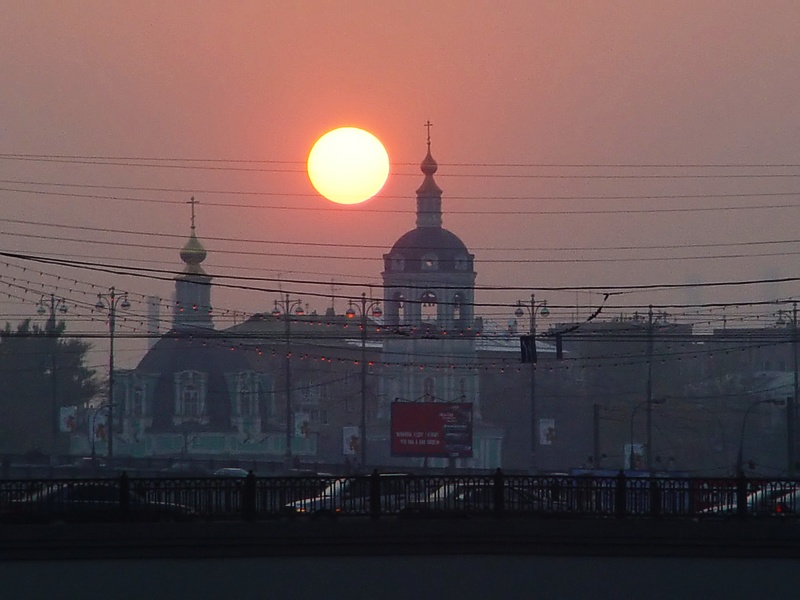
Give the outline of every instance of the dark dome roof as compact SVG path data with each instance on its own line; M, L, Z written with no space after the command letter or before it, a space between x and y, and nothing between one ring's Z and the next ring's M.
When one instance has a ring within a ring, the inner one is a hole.
M399 238L391 250L391 254L400 253L406 258L420 257L434 250L443 256L457 253L468 254L467 248L458 236L446 229L437 227L422 227L411 230Z
M402 235L394 245L389 253L384 256L386 260L386 271L394 270L389 263L391 258L402 258L404 262L403 271L409 272L423 270L422 259L426 256L435 255L438 263L437 271L461 271L472 270L473 255L470 254L466 246L458 236L444 228L436 227L418 227Z

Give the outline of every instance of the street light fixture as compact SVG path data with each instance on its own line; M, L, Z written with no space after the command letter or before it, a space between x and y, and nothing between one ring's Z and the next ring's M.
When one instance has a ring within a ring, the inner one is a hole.
M775 406L784 406L784 400L774 399L762 399L754 402L747 408L743 417L738 450L736 466L736 473L739 477L743 476L743 447L745 435L745 430L748 416L750 415L757 406L764 404L771 404Z
M531 436L531 468L532 472L536 472L536 455L538 440L538 429L536 423L536 338L536 323L537 313L546 318L550 313L546 300L537 303L535 299L535 294L531 294L530 304L526 305L521 301L517 301L517 307L514 313L517 318L522 318L527 311L529 318L529 332L531 340L532 349L529 356L531 365L530 386Z
M652 405L658 405L666 403L666 398L658 398L656 399L647 399L637 404L633 409L631 413L630 424L630 435L629 458L629 468L634 469L634 421L636 413L640 407L647 405L649 410ZM647 427L647 437L646 446L647 452L650 452L651 446L651 428ZM649 458L648 460L648 466L650 463Z
M55 294L51 293L48 300L46 296L42 295L38 303L37 312L41 317L48 313L48 309L47 305L49 304L49 316L45 328L45 332L53 336L53 344L51 352L51 379L52 443L51 456L54 458L57 446L59 419L57 397L57 359L58 339L55 334L56 328L56 313L57 309L62 315L68 313L68 306L64 298L57 298Z
M290 343L291 331L291 321L290 314L293 310L296 316L303 316L305 313L302 304L300 300L291 300L287 293L281 300L275 300L272 314L275 318L283 315L285 324L285 341L286 345L285 368L286 383L285 390L286 410L285 451L286 469L290 468L292 459L292 439L293 435L292 428L292 396Z
M361 320L361 358L360 362L361 366L361 430L360 434L361 440L361 468L365 469L367 462L366 444L367 440L366 433L366 377L367 373L366 354L367 312L371 311L373 318L379 318L383 315L378 301L373 301L367 302L366 294L362 293L360 301L359 313L354 309L358 306L351 301L348 309L345 314L348 319L352 319L359 315Z
M109 351L109 370L108 403L109 424L108 429L108 457L109 463L113 458L113 444L114 422L113 416L114 370L114 346L116 319L116 313L118 308L125 310L130 309L127 292L118 295L114 286L111 286L108 293L98 293L98 299L94 309L108 311L109 338L110 342Z

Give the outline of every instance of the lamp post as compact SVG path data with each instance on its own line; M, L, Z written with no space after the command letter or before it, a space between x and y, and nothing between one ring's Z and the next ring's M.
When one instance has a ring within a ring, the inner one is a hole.
M109 361L108 410L109 417L108 436L108 457L109 463L113 458L113 444L114 422L113 416L114 370L114 342L115 336L116 314L118 308L125 310L130 308L127 293L118 294L114 286L111 286L108 293L98 293L98 298L95 308L98 310L108 310L109 338Z
M47 305L49 304L49 316L45 326L45 332L53 337L53 344L51 352L51 381L52 441L51 458L55 455L57 446L59 418L57 396L57 359L58 339L56 335L56 312L57 310L64 314L68 311L68 307L64 298L58 298L51 293L48 300L45 295L42 295L38 304L37 312L41 317L48 313L48 309Z
M530 392L531 432L531 468L532 472L536 472L536 455L538 440L538 429L536 423L536 351L535 342L536 332L536 318L538 313L545 317L549 315L549 311L546 300L537 303L535 299L535 294L531 294L530 305L523 304L522 300L517 302L517 307L514 313L517 318L522 318L527 311L529 318L529 332L531 339L532 348L531 357Z
M666 402L666 398L659 398L655 399L649 398L635 405L631 413L630 424L630 436L629 459L629 468L633 470L634 460L634 446L633 442L634 438L634 421L636 413L641 406L648 406L648 415L651 415L652 405L663 404ZM647 431L646 452L650 452L651 446L651 435L652 429L648 426ZM650 467L650 461L648 456L647 458L648 470ZM648 417L648 424L650 424L650 417Z
M770 399L764 399L753 402L747 409L743 417L738 450L736 466L736 472L737 476L743 476L743 448L747 418L757 406L764 404L771 404L777 406L781 406L785 404L782 400Z
M286 383L285 390L286 410L285 451L286 468L291 468L292 452L292 403L291 362L291 347L290 343L291 333L291 321L290 314L294 309L294 314L301 317L305 314L300 300L291 300L287 293L285 296L279 300L275 300L274 307L272 314L275 318L283 315L285 326L285 341L286 345L285 368L285 375Z
M360 305L358 313L355 309L356 305L351 301L348 309L345 314L347 318L352 319L358 314L361 320L361 357L360 361L361 367L361 464L362 471L366 466L367 462L366 441L366 377L367 373L366 352L367 320L367 311L371 311L373 318L379 318L383 315L378 301L370 301L368 304L366 293L361 293Z

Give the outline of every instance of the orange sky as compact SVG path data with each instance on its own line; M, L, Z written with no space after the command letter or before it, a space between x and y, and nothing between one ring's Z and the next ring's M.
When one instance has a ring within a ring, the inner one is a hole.
M336 295L358 297L363 289L342 284L380 284L381 256L414 222L414 192L422 179L417 166L425 153L425 120L433 121L433 152L440 165L437 181L444 192L444 223L475 252L479 285L525 289L478 293L478 303L510 303L533 292L561 307L560 314L587 314L599 297L579 292L546 292L542 288L707 282L796 276L798 197L769 194L800 192L800 168L622 168L460 167L456 164L710 164L799 165L800 4L793 2L593 2L489 1L173 2L10 2L0 23L0 153L167 159L210 159L191 168L150 168L123 159L118 166L0 159L0 223L4 250L162 269L179 269L177 252L189 230L188 197L198 197L198 234L209 251L207 271L334 282ZM317 196L301 169L312 143L323 132L341 125L358 125L375 133L387 146L394 168L383 194L357 209L335 206ZM35 265L23 277L1 257L0 276L32 281L30 295L113 285L136 294L172 295L171 282ZM760 300L800 296L797 283L743 288L640 293L613 299L619 306ZM261 282L261 292L214 289L215 307L246 312L270 309L278 283ZM331 286L283 284L282 289L302 294L312 308L325 309ZM14 298L0 298L0 304L12 322L28 310ZM504 321L513 310L488 306L476 312ZM79 282L67 286L36 271L63 275ZM264 165L226 161L289 161ZM266 166L268 172L226 169ZM635 196L625 201L586 197ZM695 247L735 242L748 246ZM108 187L53 187L42 183ZM656 199L680 194L706 197Z

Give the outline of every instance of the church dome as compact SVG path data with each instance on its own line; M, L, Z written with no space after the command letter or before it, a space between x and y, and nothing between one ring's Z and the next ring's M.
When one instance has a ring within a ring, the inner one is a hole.
M189 239L181 250L180 255L181 259L186 265L185 272L189 273L204 274L203 270L200 265L205 260L207 253L205 249L195 235L193 230Z
M399 238L388 254L384 255L386 271L420 272L471 272L473 268L473 256L469 252L466 246L458 236L446 229L439 227L419 227L406 233Z

